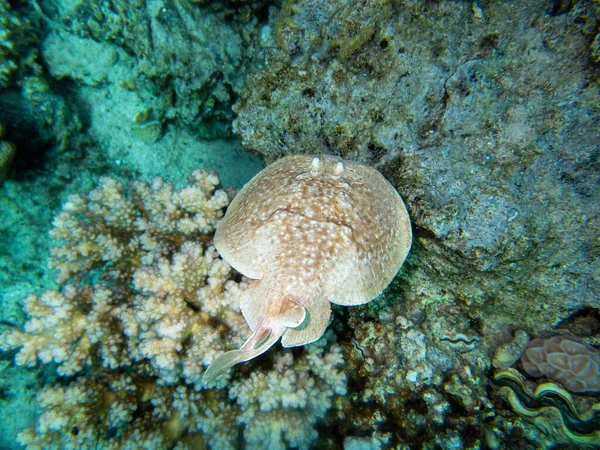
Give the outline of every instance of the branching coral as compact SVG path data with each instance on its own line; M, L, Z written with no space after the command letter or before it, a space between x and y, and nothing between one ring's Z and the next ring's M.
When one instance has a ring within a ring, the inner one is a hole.
M129 375L121 375L111 379L105 378L101 380L83 377L65 387L57 386L47 388L38 395L41 414L36 427L22 432L18 441L29 449L68 448L86 449L95 448L99 444L108 449L161 449L178 442L178 448L186 449L201 448L207 444L225 450L234 448L235 437L237 433L235 420L236 406L226 404L226 393L221 391L206 391L196 392L183 386L156 387L153 383L141 380ZM109 429L113 436L109 439L105 434Z
M49 267L59 269L58 282L65 282L72 274L82 274L91 269L98 269L110 262L112 275L127 276L142 264L148 265L170 254L186 240L192 238L207 242L214 230L218 219L222 216L222 209L229 203L225 191L215 189L219 182L218 176L195 170L190 177L190 185L176 192L172 185L156 178L151 185L140 182L133 183L129 196L125 195L122 187L115 179L101 178L99 187L86 195L72 195L63 207L63 211L55 218L50 237L62 241L62 245L53 249Z
M98 275L107 282L84 285L66 284L61 292L51 291L25 299L24 306L30 318L23 331L13 330L3 336L4 347L20 348L16 358L18 364L33 366L37 360L57 363L59 375L74 375L100 355L102 366L113 369L145 358L152 362L151 375L159 375L162 380L173 382L186 367L187 382L195 383L200 368L191 371L190 366L198 367L201 359L186 363L187 349L212 349L203 358L215 357L213 353L224 347L211 321L222 315L224 324L240 339L246 332L242 321L234 317L240 286L231 280L232 271L208 245L210 234L228 201L226 192L214 189L220 180L214 175L198 171L192 174L189 186L176 192L170 184L157 180L150 186L144 183L135 183L129 195L125 195L122 187L113 179L103 178L99 187L86 196L71 196L55 220L51 236L62 241L62 245L53 248L50 266L59 269L58 282L64 282L71 276ZM201 299L208 299L210 312L195 313ZM223 312L222 308L233 308L233 313ZM126 287L131 282L133 289Z
M336 394L343 396L346 392L346 376L336 368L343 362L340 348L334 345L328 354L323 351L328 340L322 339L307 348L307 354L295 362L290 352L286 353L276 358L275 370L268 372L256 372L251 374L250 379L236 380L233 384L229 394L241 406L242 414L238 417L239 422L246 425L244 435L247 441L254 449L266 444L265 448L277 450L290 447L307 448L317 434L313 427L331 406L332 397ZM297 370L298 366L305 367L306 371Z
M261 446L276 444L306 448L317 435L313 426L331 406L333 395L345 393L346 377L338 368L342 361L338 347L324 338L295 359L290 352L280 356L272 370L256 370L246 379L237 374L227 391L228 377L219 380L217 386L203 386L199 379L206 366L222 352L240 345L250 332L239 310L239 297L246 284L217 254L210 239L229 197L218 188L219 177L198 170L189 177L190 184L179 191L158 178L152 184L134 183L128 192L114 179L102 178L100 186L88 195L71 196L55 220L51 235L62 244L52 250L50 266L57 269L61 289L27 297L23 303L29 318L23 330L12 329L0 336L0 348L17 350L15 360L18 365L33 366L39 362L55 364L59 375L73 377L72 382L60 377L57 385L43 389L38 396L41 414L36 427L20 433L19 441L28 448L163 448L174 445L178 448L234 448L238 426L244 426L246 442ZM273 421L257 420L255 413L266 410Z

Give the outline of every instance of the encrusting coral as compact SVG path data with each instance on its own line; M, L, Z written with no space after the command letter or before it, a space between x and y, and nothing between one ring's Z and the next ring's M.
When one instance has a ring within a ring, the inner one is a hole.
M525 371L530 375L534 377L546 376L552 380L560 382L570 391L575 393L588 392L600 392L600 352L578 337L569 335L557 335L546 339L536 338L529 343L521 358L521 363Z
M216 176L199 170L189 177L190 185L179 190L157 178L150 184L134 182L128 192L116 181L103 177L98 188L86 195L71 196L55 220L51 235L62 244L53 249L49 267L57 268L61 289L27 297L23 303L29 318L23 330L11 329L0 336L0 348L17 350L15 360L18 365L35 366L38 362L55 364L59 377L57 385L45 387L39 394L40 416L36 426L21 433L18 441L29 449L64 448L161 448L174 445L178 448L235 448L240 424L247 442L271 448L307 447L317 435L313 425L331 407L333 395L346 392L346 376L337 368L342 362L338 346L325 337L294 358L290 352L278 356L273 368L256 369L247 379L237 374L230 383L226 377L207 387L200 382L205 367L221 353L241 344L250 332L239 310L239 298L247 284L217 254L210 238L229 201ZM257 411L266 411L274 420L267 422L254 419Z

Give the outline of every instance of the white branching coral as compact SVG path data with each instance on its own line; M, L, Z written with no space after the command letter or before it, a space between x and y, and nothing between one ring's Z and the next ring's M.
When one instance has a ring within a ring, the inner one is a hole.
M274 369L268 372L253 372L249 378L234 381L228 395L240 405L242 412L237 420L245 426L244 436L247 443L253 448L285 449L290 447L303 449L308 448L317 435L314 425L330 409L333 395L344 395L346 391L346 375L338 369L343 362L340 348L335 344L326 352L327 337L325 336L318 341L306 347L306 353L295 361L290 351L277 356L275 360ZM300 366L305 370L297 370Z
M24 308L30 319L26 324L23 331L15 329L8 331L2 335L0 342L1 348L20 348L15 359L17 364L31 367L36 365L38 360L43 363L55 362L58 366L57 372L61 375L71 375L81 370L91 362L91 350L92 344L86 330L90 324L84 310L90 308L106 297L107 292L102 288L98 288L97 296L91 288L83 288L79 290L73 286L66 286L62 293L57 291L48 291L39 296L31 295L24 300Z
M338 366L342 363L340 349L324 337L319 341L306 347L308 353L295 360L289 350L277 357L273 370L253 372L250 378L236 380L230 390L195 390L184 384L158 385L156 378L145 378L137 375L102 371L95 377L80 377L66 386L58 385L44 388L38 395L40 414L36 427L19 433L19 443L31 450L65 449L94 449L101 443L103 449L161 449L174 447L180 449L212 448L222 450L233 450L238 447L238 430L241 425L247 448L267 448L276 450L290 448L307 449L317 436L314 426L330 407L334 394L343 395L346 391L346 379Z
M168 183L156 177L151 185L141 182L133 183L127 196L122 185L115 180L107 177L101 178L99 186L87 195L71 195L60 213L54 220L51 237L63 243L52 249L49 267L59 269L57 281L61 283L67 280L74 274L82 274L89 270L102 268L106 263L111 263L111 271L117 271L126 276L143 264L149 265L171 253L189 239L208 240L214 231L218 220L223 214L223 209L229 202L226 192L215 187L220 183L217 175L198 170L189 177L189 186L177 191Z
M131 305L121 308L119 312L125 335L132 350L131 355L134 360L146 359L150 361L161 383L173 384L181 377L188 383L200 387L200 374L218 352L223 351L228 340L233 345L239 345L249 330L239 311L239 298L241 291L238 283L231 280L232 270L217 254L212 246L203 252L202 246L194 242L186 242L170 261L160 260L152 267L144 266L133 274L133 285L137 293ZM222 324L224 330L229 330L227 342L215 328L216 323ZM212 307L205 310L202 300L210 297L211 303L220 305L219 309Z
M16 363L33 367L37 361L58 363L58 375L74 375L95 360L100 360L102 367L114 369L144 360L149 361L151 370L145 374L157 376L163 383L174 383L181 376L184 367L199 367L196 371L186 370L185 381L198 384L202 361L195 354L189 362L186 348L210 348L209 355L224 349L225 339L214 339L207 342L207 337L214 336L215 323L221 323L234 343L238 344L248 330L236 309L241 291L238 284L232 280L233 272L210 245L210 234L228 201L226 192L214 189L219 183L218 176L196 170L190 178L190 186L175 192L171 185L156 178L151 185L139 182L134 184L128 196L114 179L102 178L100 185L87 196L72 196L56 219L51 235L63 244L53 248L51 266L59 269L59 282L73 275L82 276L97 268L104 280L91 286L68 284L60 291L49 291L39 296L31 295L23 302L30 319L23 330L10 330L1 337L0 344L3 348L19 348ZM210 298L210 312L202 311L201 299ZM183 233L179 224L190 219L196 226L186 225Z
M23 303L29 319L23 330L11 329L0 336L0 349L16 349L15 363L34 367L38 362L55 364L59 376L73 379L59 378L59 384L44 389L39 393L40 416L36 427L23 431L18 440L29 449L74 448L179 448L236 448L239 427L245 427L244 436L249 446L271 448L306 447L318 436L313 426L331 406L333 396L345 394L346 376L338 369L342 362L338 346L324 339L309 346L295 359L290 350L278 357L272 369L259 369L246 376L222 377L215 385L205 386L200 381L205 368L222 352L238 347L250 333L238 305L246 282L217 253L210 239L229 199L214 175L199 171L192 173L189 186L179 191L158 178L152 184L134 183L128 192L113 179L106 178L88 195L72 196L55 220L51 235L61 244L53 249L50 266L59 270L61 289L27 297ZM268 422L257 417L267 413Z
M29 449L72 448L86 449L93 448L102 440L101 431L94 423L100 418L107 423L107 427L118 429L131 422L138 405L138 400L142 392L141 388L134 385L129 377L121 376L105 384L89 378L81 378L65 387L58 385L46 388L38 394L38 402L41 412L36 427L24 431L19 434L18 442Z

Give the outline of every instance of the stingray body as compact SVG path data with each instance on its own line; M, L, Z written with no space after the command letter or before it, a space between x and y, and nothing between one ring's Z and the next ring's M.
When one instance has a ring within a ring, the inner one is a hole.
M397 191L379 172L370 167L332 157L320 156L289 156L267 167L252 179L232 201L223 220L218 225L214 240L217 250L230 265L253 281L241 296L241 310L253 333L241 348L221 355L210 365L203 377L204 383L209 382L235 364L254 358L267 350L281 338L283 347L301 346L317 340L324 332L330 317L330 303L345 305L358 305L366 303L381 293L400 268L410 248L412 235L408 213Z

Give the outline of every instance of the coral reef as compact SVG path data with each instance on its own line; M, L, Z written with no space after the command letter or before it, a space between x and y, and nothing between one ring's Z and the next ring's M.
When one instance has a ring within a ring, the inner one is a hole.
M10 331L1 338L23 363L45 362L36 371L65 373L40 393L41 416L36 427L21 434L21 442L33 448L59 447L61 437L73 446L133 447L228 448L239 435L253 446L310 446L325 408L341 410L337 419L327 416L328 433L321 433L319 444L333 449L347 436L347 447L526 448L578 445L562 431L578 417L568 415L569 403L562 394L536 397L531 380L523 381L525 396L503 403L487 385L492 368L510 367L525 344L520 331L537 337L570 332L598 347L600 332L584 319L598 316L599 273L598 122L599 2L588 0L573 2L332 1L286 0L277 3L200 1L0 2L0 119L18 150L16 165L36 155L38 185L8 179L2 187L2 249L0 295L6 306L49 279L34 255L48 247L41 234L66 191L90 190L79 171L112 172L135 171L147 181L158 172L174 182L193 167L228 168L229 140L199 144L195 137L229 136L231 119L244 147L270 161L291 153L331 153L375 165L402 193L414 223L413 253L385 296L362 308L333 309L335 335L299 352L278 352L237 368L223 383L207 389L197 382L205 366L222 351L232 349L249 334L235 309L228 315L221 305L234 304L247 283L215 254L210 241L216 214L203 233L194 213L176 199L180 192L162 183L134 187L112 204L101 197L122 187L105 177L96 197L76 196L55 232L74 250L55 250L51 260L64 284L58 289L27 298L28 329ZM14 306L2 308L2 327L22 322ZM578 411L587 411L598 399L590 394L571 398ZM266 430L251 415L265 407L274 429ZM338 365L340 351L347 365L349 393L337 398L347 384ZM544 419L536 420L523 407L533 400ZM179 273L188 265L200 275L189 283ZM500 376L507 394L520 388ZM330 358L326 376L315 363ZM38 51L44 67L36 65L40 29L44 39ZM78 160L54 159L65 150ZM120 202L135 213L119 215ZM153 205L136 199L158 196ZM257 389L244 391L244 380ZM36 222L35 231L22 224ZM543 402L561 405L550 410Z
M68 384L59 384L44 388L38 395L40 414L36 426L19 433L19 443L29 449L70 448L91 449L101 442L104 448L162 449L174 445L183 449L212 448L225 450L238 448L238 430L242 426L244 441L253 448L266 448L280 450L292 447L306 450L318 435L314 426L330 407L334 396L344 394L346 382L344 375L335 368L341 363L339 349L334 345L326 352L327 340L323 339L308 347L305 356L295 358L288 353L277 356L273 370L255 370L248 378L234 381L230 389L195 390L179 383L158 385L155 380L136 373L103 372L95 377L80 377Z
M332 400L335 395L342 396L346 394L346 375L335 368L343 364L342 354L339 347L335 345L326 351L327 342L333 337L328 332L323 338L306 347L306 354L295 361L290 352L275 357L274 370L267 372L253 372L248 379L237 379L233 383L228 395L241 407L241 413L237 421L245 425L244 435L246 443L252 448L266 448L278 450L289 448L307 448L318 435L314 427L317 422L332 405Z
M339 334L348 338L341 341L345 359L350 366L349 391L344 409L345 419L339 426L341 436L367 436L394 430L382 448L399 448L416 445L449 448L471 448L481 444L483 425L494 416L494 405L486 390L486 376L490 366L486 341L476 339L479 335L469 322L448 305L428 304L411 304L399 301L405 283L403 279L412 277L413 253L407 259L408 266L380 299L359 310L350 310L343 316ZM457 343L443 339L444 336L455 338ZM456 337L466 337L468 345Z
M256 32L254 28L243 24L252 20L252 9L246 6L243 13L233 8L229 11L201 7L185 2L157 2L149 4L139 1L133 2L120 0L108 4L104 2L84 2L76 8L54 8L54 18L70 25L51 32L42 44L42 52L55 78L72 78L85 86L96 87L108 81L133 94L132 100L142 101L152 110L153 120L162 127L167 121L200 134L205 137L227 136L232 118L231 105L236 94L242 87L244 80L239 74L244 72L252 59L247 55L252 52L244 38ZM89 97L93 90L83 89L82 94ZM108 74L114 64L118 69L114 75ZM240 21L231 21L230 14L235 14ZM68 48L69 52L56 51L57 47Z
M248 10L242 23L232 21L227 12L183 2L82 2L71 7L43 2L49 24L60 22L61 26L49 26L40 47L41 56L56 86L68 87L70 104L81 112L86 121L85 136L97 145L86 147L85 152L107 160L114 166L140 174L146 182L157 174L169 180L184 179L184 174L199 168L219 170L224 183L240 186L263 166L258 159L242 152L238 142L229 140L232 117L231 104L244 83L243 74L253 59L248 37L257 32L250 24L254 20L251 7L241 7L234 15L242 14L241 10ZM81 105L94 105L89 110Z
M110 271L117 276L128 276L143 263L150 264L159 260L167 252L171 252L182 245L190 236L201 236L209 240L224 207L230 202L224 190L214 190L219 182L218 176L197 170L189 177L190 185L176 192L172 185L156 177L151 185L143 182L133 183L129 195L125 194L121 185L112 178L101 178L99 186L87 195L71 195L60 213L54 220L51 236L64 244L53 248L49 267L59 269L58 281L63 282L76 272L83 273L92 268L100 268L108 261L113 262Z
M407 203L415 235L412 252L385 298L358 310L339 312L347 329L339 329L350 370L351 402L346 422L340 428L344 436L362 436L394 430L388 445L459 448L476 448L494 440L495 432L486 425L501 413L486 386L494 354L499 368L516 363L528 335L544 335L580 312L598 312L597 294L600 290L598 164L599 86L597 68L589 63L590 47L598 27L597 2L564 3L556 14L539 3L379 1L284 1L279 9L272 8L261 42L265 47L265 64L251 75L234 110L239 114L233 125L245 148L271 161L290 154L317 153L332 154L376 166L394 184Z
M15 329L5 333L2 338L5 346L17 348L23 346L16 355L17 363L32 366L36 361L57 363L59 375L70 375L79 372L96 357L101 357L104 366L114 368L146 357L153 361L155 371L175 379L181 373L172 374L169 370L183 371L186 364L174 359L185 340L191 353L204 345L194 339L211 339L215 333L196 333L204 326L212 330L210 314L194 314L187 302L200 302L203 297L208 298L206 307L215 316L226 304L235 313L239 290L236 283L227 281L231 276L231 270L216 254L213 248L206 245L228 199L224 190L214 190L219 181L217 176L198 171L190 176L190 185L178 191L158 178L153 184L135 183L127 196L120 184L109 178L103 178L99 186L87 196L73 194L56 218L50 235L61 243L52 248L49 267L58 269L57 281L62 284L71 279L79 279L91 272L113 281L113 285L102 284L84 285L66 284L61 291L48 291L40 296L30 295L23 303L30 318L23 332ZM225 318L230 313L224 312L223 321L242 335L246 330L242 319ZM119 285L125 280L133 286L133 293ZM195 361L187 364L200 370L199 363ZM131 339L125 351L125 335ZM218 343L213 341L214 351L219 350ZM144 327L140 328L140 320L145 320Z
M546 339L542 338L537 338L530 341L521 358L521 363L525 371L534 378L544 376L561 383L570 391L575 393L588 392L600 392L600 352L578 337L567 335L558 335Z
M227 377L208 387L200 382L203 369L223 351L240 345L249 331L239 310L239 298L245 284L210 246L213 231L229 200L225 191L218 189L218 176L197 170L189 177L190 185L178 190L158 178L151 184L137 182L127 191L114 179L106 178L88 195L72 195L55 220L51 234L59 243L53 248L49 266L57 269L61 289L28 296L23 302L28 319L23 329L11 328L0 336L0 348L16 350L15 361L19 366L53 363L59 377L56 384L44 387L38 395L40 414L36 426L19 434L19 442L30 449L55 448L112 448L162 448L176 444L180 448L236 448L238 426L243 426L246 441L265 448L308 447L317 436L314 425L332 405L333 396L346 392L346 377L339 369L342 353L331 335L308 347L303 354L279 353L272 367L255 368L250 376L237 373L229 383ZM254 413L264 411L273 421L256 420Z
M36 52L31 52L30 46L37 41L36 21L31 19L21 11L29 8L20 5L16 11L7 0L0 0L0 90L4 89L11 86L16 72L21 71L26 71L35 65Z
M119 180L132 179L141 174L147 182L157 173L181 186L194 167L221 168L223 183L239 187L263 166L258 159L243 153L235 140L201 141L194 139L200 133L203 137L227 135L231 116L230 102L243 79L234 70L247 64L237 52L241 48L244 30L215 8L203 9L185 2L185 22L155 17L157 10L139 9L140 2L57 2L41 0L28 2L0 1L0 120L6 127L5 142L13 142L19 151L13 164L14 174L1 186L0 205L3 219L0 228L0 332L9 326L21 326L26 319L19 302L29 293L54 288L53 278L45 267L50 245L47 233L54 215L71 192L89 192L100 176L108 173ZM1 412L0 447L11 448L14 444L14 422L8 412L17 405L20 423L29 418L20 412L30 409L32 390L21 390ZM150 36L142 31L151 16L160 22L161 29L152 29L161 42L149 43L160 51L152 56L133 52L126 45ZM44 364L40 369L28 371L16 366L11 372L21 385L36 386L36 373L47 368ZM172 62L185 60L179 67L177 81L167 73ZM179 26L178 40L173 35L175 22L182 26L191 26L191 34ZM103 16L88 16L86 9L101 9ZM119 33L129 33L121 42L116 38ZM196 39L200 33L207 33L201 44ZM97 36L85 30L96 25ZM221 48L218 61L213 58L217 47ZM175 39L182 45L178 49L170 45ZM249 11L245 23L255 20ZM81 295L93 295L90 286ZM168 3L168 8L175 8L182 3ZM160 138L164 140L155 146L152 140ZM243 9L235 5L236 15ZM177 123L185 128L174 130ZM141 59L153 61L143 65ZM18 408L19 401L28 406ZM253 33L249 25L246 34Z

